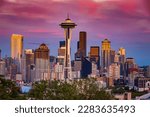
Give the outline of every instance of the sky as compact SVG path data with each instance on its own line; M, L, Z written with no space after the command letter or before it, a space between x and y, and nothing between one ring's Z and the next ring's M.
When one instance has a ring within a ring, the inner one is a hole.
M68 13L71 19L77 24L77 28L73 29L72 44L71 42L72 59L74 58L74 54L77 48L76 44L79 39L79 31L87 31L87 37L88 53L91 46L101 46L101 41L107 38L111 41L111 48L117 51L120 47L124 47L126 49L127 57L131 57L135 58L137 64L142 65L150 65L150 0L0 0L0 48L2 51L2 55L5 56L5 55L10 56L10 38L13 33L20 34L24 35L24 49L30 48L34 49L38 48L41 43L46 43L50 50L50 55L57 56L57 50L59 46L59 41L64 40L64 34L63 29L58 25L65 20Z

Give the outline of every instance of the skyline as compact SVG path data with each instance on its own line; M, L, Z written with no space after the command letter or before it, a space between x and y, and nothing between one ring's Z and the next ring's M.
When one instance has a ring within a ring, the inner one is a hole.
M24 49L30 48L35 49L41 44L35 45L29 44L33 42L42 43L49 43L48 47L50 48L50 55L57 56L57 50L59 46L59 41L64 40L64 35L63 30L59 27L59 23L63 21L69 11L70 16L73 21L77 23L77 28L73 32L72 45L72 55L71 59L75 58L74 57L74 53L77 51L76 44L79 37L79 31L87 31L87 52L89 52L91 46L99 46L101 49L101 41L107 38L111 41L111 45L112 49L118 50L120 47L124 47L127 52L127 57L131 57L135 58L137 64L142 65L150 65L150 56L148 55L150 48L149 43L150 45L150 19L150 6L149 0L141 1L143 0L128 0L124 1L120 0L88 0L85 2L82 0L50 0L52 1L44 0L43 1L37 0L28 1L30 0L23 1L21 0L3 0L0 4L0 40L0 48L2 51L3 58L5 54L10 55L10 40L11 34L15 33L24 35Z

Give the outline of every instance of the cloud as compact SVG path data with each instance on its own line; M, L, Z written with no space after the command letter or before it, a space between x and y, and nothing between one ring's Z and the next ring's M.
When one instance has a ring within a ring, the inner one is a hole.
M127 44L128 43L139 43L143 41L148 42L150 30L150 0L85 0L27 0L1 0L0 5L0 37L1 35L5 36L9 38L8 34L14 33L21 33L28 36L38 38L52 38L63 39L63 30L59 27L59 23L63 21L66 17L68 12L70 14L70 18L77 23L78 26L76 28L73 32L74 39L78 40L78 32L81 30L87 31L89 41L96 41L92 43L99 43L103 38L107 37L111 39L115 42L118 43L118 42ZM0 38L0 43L3 39Z
M36 25L44 25L42 26L59 23L58 22L57 20L63 20L63 18L65 18L67 13L70 12L71 17L76 20L79 24L89 26L94 28L96 26L94 25L92 26L91 24L101 24L101 21L102 22L106 23L101 25L103 25L110 28L112 25L112 29L116 23L117 25L121 27L127 25L124 23L127 23L132 24L130 23L136 20L138 21L142 19L142 20L146 18L138 11L139 3L135 1L138 1L136 0L128 0L124 1L120 0L86 0L86 2L82 0L51 0L53 1L45 0L25 0L27 1L21 0L3 0L2 4L3 4L1 9L0 12L0 21L3 22L7 22L11 23L11 21L18 26L21 25L31 25L36 27Z

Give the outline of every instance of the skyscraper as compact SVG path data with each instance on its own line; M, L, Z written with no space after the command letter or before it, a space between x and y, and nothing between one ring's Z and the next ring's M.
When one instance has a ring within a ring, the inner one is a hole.
M116 56L115 58L116 54L115 50L111 49L110 52L110 64L115 63L115 60Z
M1 48L0 50L0 61L1 59Z
M102 42L102 46L100 47L102 47L101 52L101 64L103 69L105 68L109 68L108 67L111 63L110 55L111 47L111 43L108 39L104 39Z
M42 43L44 44L41 44L39 48L35 50L35 62L36 76L34 80L35 81L45 80L49 80L50 78L50 67L49 54L49 50L47 46L45 45L47 44Z
M92 71L92 65L89 59L87 58L83 58L82 63L82 64L81 68L82 66L81 71L81 77L83 78L87 78L89 74L90 75Z
M71 55L70 46L72 33L72 29L76 27L74 26L78 26L73 22L72 23L71 19L69 19L69 16L65 21L66 22L63 22L59 25L64 29L65 33L65 44L66 48L65 51L65 55L64 70L64 75L65 81L69 79L70 80L72 80L72 73L71 62L71 58L70 53Z
M17 69L17 65L13 63L13 64L10 65L8 70L10 75L11 75L11 79L15 80L16 79Z
M17 59L20 60L23 54L23 35L17 34L12 34L11 39L11 56L13 59Z
M5 75L5 61L0 60L0 75Z
M100 51L99 46L91 46L90 51L90 55L89 53L90 57L90 61L95 63L97 65L97 69L101 68L100 67Z
M128 76L130 72L129 73L130 69L134 68L132 69L137 68L135 61L135 59L133 58L126 58L125 67L125 76L128 77Z
M65 41L60 41L59 43L59 47L65 47Z
M123 77L125 77L125 69L126 55L126 50L123 48L119 48L118 55L119 53L119 57L120 69L120 75Z
M150 66L147 66L146 71L146 76L150 78Z
M126 53L126 50L125 49L121 47L120 49L119 47L119 52L117 52L121 55L124 55L125 57Z
M60 41L60 45L58 49L58 56L63 56L64 58L65 54L65 41Z
M25 52L25 58L26 62L24 63L26 63L25 68L26 66L26 80L25 78L26 82L30 82L34 80L32 79L31 78L31 69L32 67L30 66L34 65L34 51L31 49L26 49Z
M120 65L116 63L112 63L108 68L108 77L114 79L112 80L116 80L120 79Z
M66 49L65 45L65 41L60 41L60 43L58 44L60 44L58 49L57 64L54 65L54 74L55 74L53 79L65 80L64 79L64 70L63 72L64 68L64 66L65 62L64 64L65 60L65 53Z
M65 45L65 41L60 41L59 45L60 43L58 50L57 62L61 65L64 65L65 56L65 52L66 48Z
M86 57L86 50L87 40L87 36L86 32L82 31L79 33L79 41L77 43L77 52L75 54L75 60L80 59L83 57Z

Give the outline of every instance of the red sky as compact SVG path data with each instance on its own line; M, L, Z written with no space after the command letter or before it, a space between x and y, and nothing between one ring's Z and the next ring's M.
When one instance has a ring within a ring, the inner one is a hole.
M104 38L108 38L112 43L112 48L116 50L120 47L126 48L127 52L127 56L136 58L137 64L143 65L150 64L150 56L149 52L150 48L150 0L0 0L0 47L3 51L3 55L7 54L9 55L10 51L5 48L10 48L9 43L10 37L12 33L18 33L24 35L24 40L25 44L24 48L37 48L39 45L31 45L30 42L35 42L39 43L43 42L48 43L51 51L50 55L57 55L57 50L59 41L64 39L63 33L63 29L60 28L59 25L66 17L67 13L69 13L72 20L77 23L78 26L74 29L73 33L72 46L74 47L72 50L72 55L76 50L76 42L78 39L78 35L79 31L87 31L88 41L88 50L91 45L96 45L100 46L101 42Z

